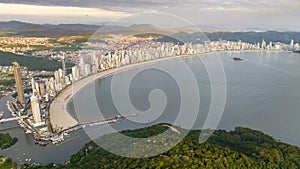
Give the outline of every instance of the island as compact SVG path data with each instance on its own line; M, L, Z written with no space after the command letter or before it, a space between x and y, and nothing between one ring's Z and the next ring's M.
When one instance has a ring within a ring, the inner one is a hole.
M6 149L12 146L16 143L18 139L16 138L12 138L7 132L6 134L0 133L0 145L1 149ZM16 163L12 162L12 160L10 158L6 157L4 157L0 155L0 168L3 169L8 169L15 168L17 166Z
M1 149L6 149L10 147L15 144L18 140L15 136L15 138L12 138L7 132L6 134L0 133L0 145Z

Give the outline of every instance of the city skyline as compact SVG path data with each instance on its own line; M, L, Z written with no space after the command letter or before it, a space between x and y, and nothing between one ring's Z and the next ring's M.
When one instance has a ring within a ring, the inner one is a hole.
M259 1L253 2L246 0L239 1L233 0L220 2L213 0L195 1L191 0L187 2L179 1L174 1L170 2L164 1L138 1L134 0L126 1L96 1L90 0L82 2L80 1L41 1L30 1L26 0L16 1L12 1L0 0L0 21L6 21L15 20L40 24L47 23L53 24L68 23L73 23L94 24L99 25L107 22L111 22L122 18L142 13L164 13L181 17L189 21L195 25L201 25L215 27L222 27L225 29L240 29L254 28L274 30L300 31L300 24L296 22L300 12L300 2L295 0L275 1ZM168 27L185 26L174 22L160 25Z

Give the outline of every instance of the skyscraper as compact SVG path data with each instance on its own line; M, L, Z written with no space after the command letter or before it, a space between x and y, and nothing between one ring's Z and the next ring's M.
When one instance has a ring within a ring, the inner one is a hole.
M36 94L37 93L35 83L35 81L33 77L31 80L32 92L32 94Z
M25 105L25 100L23 87L22 82L22 76L20 70L20 65L16 62L11 63L13 64L14 74L16 84L18 95L18 101L23 105Z
M293 50L294 48L294 40L292 39L290 43L290 49Z
M77 66L73 66L72 68L72 72L73 80L75 81L79 80L79 71Z
M36 95L32 95L31 100L31 107L34 120L35 123L40 123L41 121L40 106L38 97Z
M62 62L63 76L63 78L66 74L65 60L65 55L63 53Z
M45 86L45 84L42 80L39 84L40 92L41 97L44 97L46 93Z
M267 45L266 41L263 39L262 42L261 46L262 44L261 48L263 49L266 49Z

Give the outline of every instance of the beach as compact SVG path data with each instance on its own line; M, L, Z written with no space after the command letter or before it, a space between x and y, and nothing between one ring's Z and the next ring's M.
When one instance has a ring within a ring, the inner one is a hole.
M79 123L76 119L72 117L68 111L67 106L70 100L74 95L84 87L90 83L97 79L106 77L115 73L139 67L144 65L153 63L165 60L177 58L182 58L187 56L173 56L175 57L170 57L157 59L138 63L132 64L127 65L116 68L111 69L92 75L83 78L62 90L54 99L50 105L49 111L50 121L51 124L53 129L58 129L58 131L66 130L79 124Z

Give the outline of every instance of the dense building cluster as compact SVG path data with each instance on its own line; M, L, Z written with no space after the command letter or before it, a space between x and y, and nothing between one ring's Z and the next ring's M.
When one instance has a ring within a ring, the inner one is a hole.
M50 45L49 40L50 38L31 37L0 37L0 51L6 52L19 53L25 52L34 49L30 46L43 46Z

